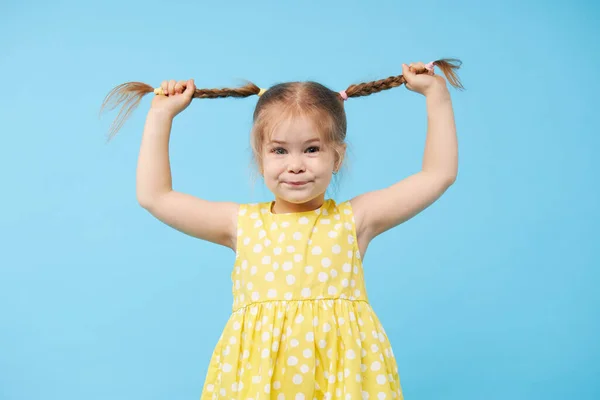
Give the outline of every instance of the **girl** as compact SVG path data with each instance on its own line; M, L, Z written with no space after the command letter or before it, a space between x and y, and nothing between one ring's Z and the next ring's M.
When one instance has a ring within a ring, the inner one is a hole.
M402 75L374 82L353 85L338 93L314 82L283 83L266 90L251 84L235 89L197 90L193 81L165 81L156 89L143 134L137 172L137 197L140 205L161 221L187 234L231 248L236 253L233 271L233 310L213 353L201 398L304 400L315 399L403 399L396 362L386 334L370 305L365 290L362 262L369 243L379 234L411 218L437 200L455 180L457 173L457 141L450 95L444 78L433 73L437 65L454 87L463 88L453 70L460 66L459 60L440 60L426 65L420 62L402 66ZM172 190L168 150L171 125L174 117L188 106L193 98L245 97L260 95L254 114L251 142L258 169L275 200L256 204L239 204L207 201ZM328 185L343 163L345 152L346 119L343 102L349 98L367 95L402 85L425 96L428 116L427 140L421 171L387 188L365 194L340 203L324 198ZM112 128L113 136L144 94L152 92L153 88L138 81L117 86L107 97L103 106L126 102Z

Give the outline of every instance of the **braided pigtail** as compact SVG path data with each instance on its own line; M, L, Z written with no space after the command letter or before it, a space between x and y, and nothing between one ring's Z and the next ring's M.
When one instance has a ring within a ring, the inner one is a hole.
M162 95L162 88L155 89L151 86L140 82L129 82L117 86L110 91L105 98L101 107L100 113L107 109L112 110L122 104L121 108L118 115L111 125L108 140L115 136L132 113L138 106L145 95L150 93L154 93L158 95ZM261 94L261 88L250 82L245 85L238 88L204 89L196 89L193 98L199 98L203 99L212 98L220 98L233 97L242 98Z
M385 90L400 86L406 83L406 81L403 75L399 75L371 82L350 85L345 91L340 92L340 97L343 101L351 97L357 97L366 96ZM438 66L450 84L457 89L464 89L455 71L454 70L458 69L462 63L460 60L454 59L441 59L431 63L432 66ZM415 71L418 74L426 73L429 70L425 69Z

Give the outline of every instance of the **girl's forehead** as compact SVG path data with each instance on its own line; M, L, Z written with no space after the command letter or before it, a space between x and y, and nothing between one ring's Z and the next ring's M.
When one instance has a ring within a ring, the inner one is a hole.
M274 126L267 138L269 141L288 142L304 142L308 140L322 140L323 136L320 131L315 125L311 119L303 116L299 116L297 117L284 119Z

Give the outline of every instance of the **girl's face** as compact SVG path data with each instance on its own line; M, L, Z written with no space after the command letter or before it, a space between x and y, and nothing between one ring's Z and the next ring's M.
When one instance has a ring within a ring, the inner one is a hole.
M294 212L314 209L319 207L324 200L325 192L331 180L335 165L336 153L333 147L326 145L313 125L309 118L304 117L288 118L276 128L270 139L266 140L263 149L263 160L262 171L266 186L274 193L279 212Z

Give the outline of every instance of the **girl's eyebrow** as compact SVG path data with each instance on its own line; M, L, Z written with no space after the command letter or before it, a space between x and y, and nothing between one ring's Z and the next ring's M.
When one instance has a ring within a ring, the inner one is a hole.
M313 138L304 142L304 144L306 144L314 142L320 142L320 138ZM276 140L272 140L268 143L277 144L287 144L287 142L283 141Z

